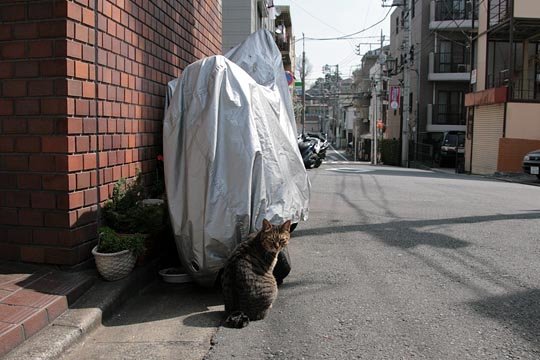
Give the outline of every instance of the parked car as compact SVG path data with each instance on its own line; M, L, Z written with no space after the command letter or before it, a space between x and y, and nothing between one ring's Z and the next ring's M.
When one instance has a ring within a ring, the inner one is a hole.
M442 138L440 154L439 161L439 166L444 166L447 164L454 164L457 159L464 156L465 132L459 131L449 131L444 133Z
M540 179L540 149L530 152L524 156L522 166L524 172L528 174L535 175Z

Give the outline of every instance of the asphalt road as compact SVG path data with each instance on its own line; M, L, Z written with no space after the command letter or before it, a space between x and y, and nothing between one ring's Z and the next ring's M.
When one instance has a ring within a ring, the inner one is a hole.
M436 173L418 170L348 164L330 164L309 172L312 183L312 201L309 221L298 226L289 244L293 270L280 288L278 297L267 318L240 330L217 327L224 315L219 295L190 286L174 286L157 283L129 302L79 347L66 355L66 359L205 359L209 360L246 359L540 359L540 187L490 180L472 176Z
M293 270L281 288L276 302L267 319L252 323L243 330L220 328L214 339L215 344L206 358L210 360L237 359L500 359L508 358L540 359L540 256L539 244L540 222L540 188L470 177L394 168L341 165L324 166L310 172L313 188L310 220L298 227L290 243Z

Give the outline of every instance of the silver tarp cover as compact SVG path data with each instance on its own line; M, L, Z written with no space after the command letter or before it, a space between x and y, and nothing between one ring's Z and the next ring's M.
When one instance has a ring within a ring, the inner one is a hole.
M292 104L288 90L280 52L268 30L260 30L223 56L208 57L186 67L180 78L169 84L169 91L173 90L164 119L164 163L167 197L175 240L182 264L197 282L203 285L212 285L218 273L232 249L250 233L259 230L264 218L275 224L291 219L293 223L308 219L310 184L298 149Z

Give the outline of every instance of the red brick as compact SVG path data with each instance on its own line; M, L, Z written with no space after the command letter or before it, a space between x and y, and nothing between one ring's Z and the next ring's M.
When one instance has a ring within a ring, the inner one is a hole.
M12 100L8 100L0 99L0 116L11 115L13 114L14 110L13 102Z
M3 129L2 133L5 134L25 134L27 131L27 123L25 118L17 117L19 118L9 118L5 119L2 121L3 125Z
M90 149L90 138L87 136L80 136L76 137L76 151L79 152L88 152Z
M27 262L40 263L44 263L45 261L45 249L41 247L26 246L22 246L24 247L21 247L21 260Z
M51 57L53 54L53 42L49 40L40 40L36 41L28 42L28 57L33 58L40 58Z
M31 171L42 172L54 172L56 166L55 157L51 155L45 155L39 154L41 155L31 155L29 158L29 168Z
M68 171L72 172L73 171L79 171L83 169L83 156L81 155L68 155Z
M83 79L87 79L89 78L89 74L88 63L85 63L81 61L75 61L75 77Z
M89 42L89 30L87 26L80 24L75 24L75 39L82 42L87 43Z
M38 37L38 28L36 23L34 22L29 22L25 23L21 23L15 24L13 26L13 34L14 38L19 39L34 39Z
M50 152L63 153L67 152L68 148L68 142L66 136L42 136L42 152Z
M95 22L94 12L92 10L85 8L83 8L82 15L82 22L87 25L94 28Z
M84 172L86 173L80 173L76 174L76 190L85 189L89 187L90 187L90 173L88 172Z
M21 171L28 170L28 156L24 155L6 155L8 154L0 155L0 165L2 170L15 171Z
M65 228L69 228L70 226L69 214L65 212L54 212L50 211L46 213L45 212L44 221L46 227Z
M77 4L72 2L68 2L67 7L68 17L79 22L82 20L82 11L81 6Z
M79 99L75 99L75 115L78 116L85 116L90 115L90 104L88 100Z
M44 118L42 119L30 119L28 122L28 132L31 134L50 134L54 132L55 126L55 120L53 119Z
M92 170L96 168L96 155L95 153L91 153L89 154L84 154L83 156L83 160L84 170Z
M68 190L68 179L67 175L43 175L43 188L46 190Z
M14 228L8 229L7 237L9 242L13 243L22 244L28 244L32 243L32 231L33 230L25 228L18 227Z
M49 317L49 322L53 322L57 317L61 315L68 309L68 305L67 300L65 296L61 296L56 299L47 306L47 313ZM51 258L53 254L54 253L50 250L52 249L47 249L47 258Z
M41 189L41 176L36 174L19 174L21 175L17 175L17 187L20 189L28 189L37 190Z
M18 214L16 209L12 208L0 207L0 224L5 225L17 225L18 223Z
M28 82L28 95L33 96L43 96L52 95L54 92L54 82L51 80L46 79L48 80L33 80Z
M67 35L66 26L66 20L62 19L63 20L59 20L47 22L40 22L38 26L39 33L41 38L51 38L64 37Z
M55 229L34 229L32 233L33 243L39 245L48 245L52 246L54 245L58 245L59 239L58 241L59 236L58 235L61 230Z
M41 110L43 114L58 114L58 115L67 113L67 103L66 99L58 98L59 99L51 98L47 98L45 99L41 99Z
M72 96L78 97L82 96L82 83L80 80L76 80L68 79L67 82L67 95Z
M33 314L29 317L23 321L22 326L23 327L25 336L27 339L35 334L49 324L48 320L47 311L44 309L42 309ZM50 296L50 295L38 293L42 296Z
M64 120L66 124L65 127L65 132L68 134L78 134L82 133L82 119L80 118L68 118Z
M28 6L28 15L29 19L45 19L52 18L53 16L53 4L49 2L41 3L35 3L31 2Z
M27 87L26 89L27 82L24 80L7 80L2 83L3 94L4 96L15 97L26 96L27 94Z
M40 137L34 136L32 137L17 137L15 140L15 151L20 152L40 152L41 148L41 144Z
M97 189L94 188L94 189L85 190L84 193L84 205L86 206L93 205L97 204Z
M4 323L0 323L0 356L4 355L19 345L25 340L24 336L24 332L22 326L18 325ZM1 251L0 254L4 254ZM0 8L0 13L2 10Z
M25 191L8 191L6 194L6 204L10 207L21 207L19 208L29 207L30 203L30 196L29 192Z
M52 209L56 208L56 198L54 193L50 192L32 192L31 196L31 200L32 208L37 209Z
M46 256L47 262L52 264L67 265L73 265L78 262L78 258L77 249L55 248L46 248ZM53 322L52 321L66 310L67 310L67 301L65 297L61 297L52 304L46 308L49 314L49 321Z
M43 212L39 210L29 209L19 209L18 216L18 218L19 224L23 225L32 226L43 226Z
M91 82L84 82L82 85L82 93L83 97L88 98L94 98L95 96L95 84Z
M15 77L19 78L36 77L39 75L39 66L38 62L34 61L26 61L22 62L19 62L15 63Z
M40 113L40 104L38 99L25 99L23 100L16 100L15 103L15 113L18 115L35 115Z
M41 75L45 77L65 76L67 71L67 63L65 59L55 59L53 60L42 60L41 65Z
M11 25L7 24L0 24L0 40L8 40L12 39L12 29Z
M66 49L67 55L67 56L72 57L76 59L81 59L82 57L82 44L73 41L69 41L68 40Z
M14 140L12 137L4 136L0 136L0 153L13 152L14 150Z
M19 42L5 43L1 48L1 57L5 59L21 59L26 57L26 43L21 41Z
M84 192L82 191L78 191L80 192L75 192L69 193L68 197L69 203L69 210L70 210L82 207L84 204Z

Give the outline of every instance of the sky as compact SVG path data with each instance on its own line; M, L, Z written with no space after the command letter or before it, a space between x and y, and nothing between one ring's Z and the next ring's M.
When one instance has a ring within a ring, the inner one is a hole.
M306 59L312 64L312 72L307 76L306 85L312 83L319 77L323 77L322 68L325 64L334 65L338 64L341 78L347 78L352 76L352 72L361 62L361 56L356 55L355 50L356 45L360 43L374 43L372 44L360 44L361 55L366 52L380 47L381 28L388 45L390 28L390 13L384 22L354 37L363 37L350 40L322 41L307 40L310 38L326 38L337 37L354 33L372 25L383 19L391 8L381 6L383 0L274 0L274 5L289 5L290 9L293 32L296 39L296 56L300 57L302 53L302 32L305 36L305 47Z

